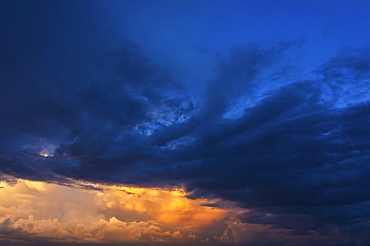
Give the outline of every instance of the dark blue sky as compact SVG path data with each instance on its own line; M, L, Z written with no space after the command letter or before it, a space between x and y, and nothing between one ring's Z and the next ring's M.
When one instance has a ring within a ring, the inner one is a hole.
M236 202L241 207L251 209L249 213L239 214L239 221L288 230L289 235L317 237L314 245L370 245L370 165L370 90L369 1L354 0L350 1L270 1L266 0L228 1L52 1L1 0L0 9L0 176L67 184L73 179L106 184L120 184L147 187L161 187L184 186L192 198L216 198ZM0 224L0 233L7 233L5 224ZM275 245L285 245L283 241Z

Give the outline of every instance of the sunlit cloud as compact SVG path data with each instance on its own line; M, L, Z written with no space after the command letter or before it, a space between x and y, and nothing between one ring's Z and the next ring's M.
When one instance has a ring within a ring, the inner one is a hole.
M313 244L329 242L335 240L343 242L351 242L351 236L336 227L326 229L329 233L312 230L297 231L287 226L279 226L273 223L274 219L278 214L266 214L260 219L256 218L254 222L249 222L244 218L253 216L254 210L239 208L236 204L218 199L191 199L186 196L190 195L180 187L169 189L96 184L72 180L67 184L57 184L19 179L3 175L0 182L0 234L5 242L19 241L25 242L94 243L100 244L123 243L151 243L158 242L172 244L239 244L268 245L278 241L286 245L303 245L308 242ZM269 219L272 223L260 223L262 218Z
M186 197L187 193L180 188L175 189L145 188L105 185L89 184L95 189L86 189L86 183L74 184L69 186L18 179L16 183L5 180L1 180L0 198L0 233L4 235L21 234L26 235L31 238L47 238L52 241L69 242L97 242L101 243L122 242L183 242L189 240L200 240L204 237L200 234L210 226L219 222L221 226L227 226L221 222L230 214L231 210L227 208L220 208L209 205L220 201L215 200L197 199L190 199Z

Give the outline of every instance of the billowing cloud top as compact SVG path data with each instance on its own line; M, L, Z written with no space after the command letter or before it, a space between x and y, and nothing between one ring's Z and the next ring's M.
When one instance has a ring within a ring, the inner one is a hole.
M223 233L206 237L209 243L218 242L232 243L259 242L264 245L285 245L282 234L299 245L311 244L329 245L365 245L369 244L370 160L370 85L370 46L340 48L337 54L314 66L300 56L310 43L303 37L268 42L247 42L214 52L211 47L193 45L194 58L199 55L212 57L212 66L200 59L177 70L181 59L172 64L164 57L145 51L143 47L158 47L158 40L134 41L131 36L141 39L139 34L134 35L120 25L114 7L129 8L139 12L140 6L122 2L68 1L1 1L0 20L0 165L1 181L8 187L18 187L17 179L47 182L56 185L73 186L75 182L87 182L79 187L94 192L98 189L92 184L136 186L145 189L180 187L185 190L187 199L207 199L233 202L243 209L224 220L227 225ZM144 235L160 238L184 238L180 231L159 232L155 224L128 224L114 217L114 210L80 233L94 233L100 230L122 230L132 237ZM30 224L35 228L43 223L52 223L55 228L63 228L60 221L45 221L32 217L5 217L9 212L0 215L4 217L0 229L0 233L7 234L18 233ZM220 212L226 203L208 203L204 200L204 208L212 208L208 212L212 222L223 220L226 212ZM182 51L163 45L162 49L179 57ZM164 222L157 213L164 213L161 209L154 215L146 214L146 218ZM194 82L182 72L194 70ZM204 70L194 68L194 64L205 66ZM41 232L42 237L49 237L48 232ZM191 223L173 219L174 223ZM110 197L113 205L118 198ZM76 236L76 242L85 237ZM196 236L186 231L188 237ZM90 193L85 199L93 199ZM139 21L131 23L134 28Z

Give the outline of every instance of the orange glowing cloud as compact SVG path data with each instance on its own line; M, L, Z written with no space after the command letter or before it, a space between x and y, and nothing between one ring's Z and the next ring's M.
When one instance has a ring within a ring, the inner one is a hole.
M206 206L202 206L203 203L210 202L204 199L200 199L192 200L185 197L186 193L181 189L168 190L153 188L119 187L112 188L105 188L110 191L98 193L98 195L108 208L118 208L122 211L134 211L138 214L145 214L146 217L152 220L162 224L177 225L175 226L182 229L187 228L196 228L206 226L223 219L228 211L225 210Z
M6 245L10 242L32 243L44 241L66 243L93 243L99 245L108 244L157 243L192 245L206 244L210 243L231 245L235 244L270 245L276 242L298 245L309 242L315 243L325 241L329 242L337 238L344 242L350 242L351 238L343 234L322 236L313 231L310 235L299 236L290 233L291 229L279 228L273 225L246 223L239 219L237 215L251 212L248 210L239 208L225 201L200 199L187 199L185 190L179 189L145 188L121 186L100 185L80 182L71 180L67 185L62 185L9 178L0 177L0 245ZM213 203L228 205L221 207L203 205Z
M201 240L200 234L202 230L214 224L223 221L230 211L225 209L204 206L205 203L216 202L203 199L188 199L185 192L181 189L168 190L157 188L145 188L88 184L96 189L86 189L86 184L76 182L69 186L24 180L18 180L14 182L0 181L0 234L7 235L14 233L25 235L34 238L47 238L52 241L73 242L119 243L124 242L181 242Z

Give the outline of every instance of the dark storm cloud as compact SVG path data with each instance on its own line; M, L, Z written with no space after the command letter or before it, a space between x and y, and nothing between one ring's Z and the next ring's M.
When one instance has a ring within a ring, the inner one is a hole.
M258 83L261 76L275 63L279 63L282 58L288 50L301 45L303 42L302 38L290 42L282 41L269 47L263 47L256 43L249 43L245 45L239 45L232 48L225 54L218 53L216 56L217 65L215 69L215 77L209 82L206 90L204 104L198 115L197 115L183 125L173 125L158 132L153 138L153 143L160 146L166 145L167 143L184 136L192 131L202 131L203 126L209 127L214 124L219 124L219 120L236 102L242 96L247 96L252 97L255 92L260 86Z
M323 76L319 79L292 83L268 95L255 106L244 111L244 115L239 119L202 128L202 133L198 135L197 145L187 154L198 160L200 164L179 166L178 173L188 179L188 189L193 191L193 196L206 196L211 193L227 199L240 202L244 206L261 210L264 218L246 219L248 223L277 224L279 228L297 229L296 234L308 234L314 231L326 235L338 230L342 233L356 234L356 228L361 226L356 235L366 242L369 238L359 231L367 231L370 215L366 205L370 198L368 191L370 187L369 177L370 171L368 164L370 155L369 134L370 106L366 96L368 89L366 85L369 71L366 65L370 61L366 56L369 49L366 47L362 49L346 49L318 70ZM266 213L278 214L278 217L265 217ZM334 78L327 75L336 73L342 72ZM304 226L299 229L300 220ZM326 89L329 83L331 90ZM346 87L353 91L345 91ZM351 61L346 65L347 58Z
M2 36L7 38L1 39L1 109L1 170L19 177L25 177L37 179L52 179L55 172L74 177L88 177L95 178L95 172L105 169L108 173L115 172L123 166L129 166L133 163L150 161L156 163L155 153L145 145L143 137L131 131L136 127L141 133L150 132L157 127L176 121L175 117L183 117L194 109L186 97L180 84L172 79L170 74L150 61L136 44L127 39L108 18L101 18L103 11L97 10L103 6L93 2L73 1L20 1L16 3L9 1L3 3L1 28ZM55 158L49 160L37 155L44 149L48 149L49 155L54 152ZM110 177L103 173L100 177Z
M226 54L217 54L214 78L209 81L203 104L197 105L188 98L180 83L175 80L168 71L158 66L146 56L139 46L122 35L116 35L117 31L110 21L99 19L101 12L87 2L73 1L4 1L1 12L1 43L0 171L17 177L66 183L65 177L107 183L113 182L152 186L175 184L185 184L192 197L217 197L238 202L242 206L255 209L255 213L246 214L242 219L249 223L271 224L281 228L293 229L292 234L307 235L312 233L329 234L339 228L341 233L356 234L366 242L370 239L362 232L369 230L370 170L369 164L370 154L369 134L370 111L368 79L370 72L370 48L355 49L347 48L329 61L315 69L312 79L282 83L261 92L266 74L275 69L292 47L299 47L302 41L282 42L267 46L254 43L234 47ZM238 105L244 109L239 117L223 117L245 97L254 99L253 105ZM53 156L45 157L39 155L43 151Z

